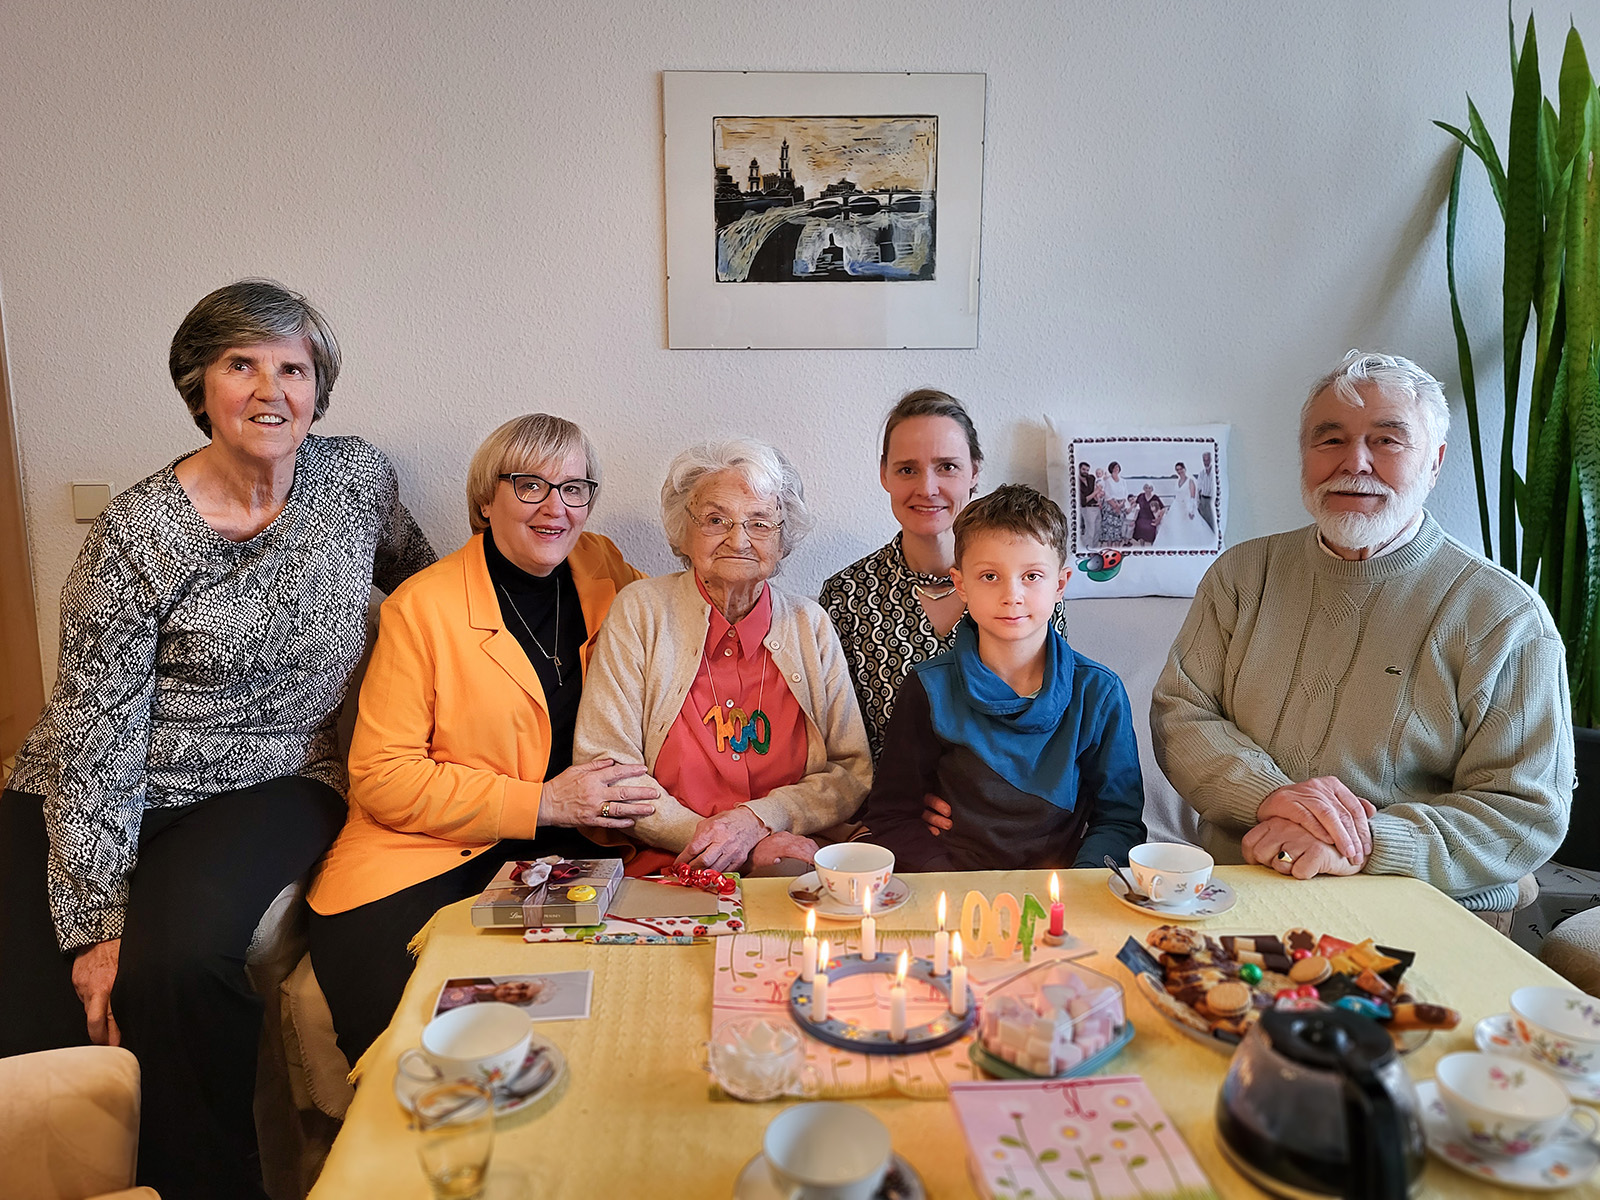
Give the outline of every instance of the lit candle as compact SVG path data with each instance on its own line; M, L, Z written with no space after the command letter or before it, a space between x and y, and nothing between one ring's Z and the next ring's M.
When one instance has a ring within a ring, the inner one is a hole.
M802 941L802 958L801 977L804 982L813 982L817 966L818 944L815 934L815 910L809 910L807 914L805 935Z
M950 971L950 1011L957 1016L964 1016L967 1008L967 983L968 971L963 962L961 937L959 932L953 936L952 943L953 964Z
M933 976L944 976L949 968L949 935L946 929L946 893L941 891L937 905L938 929L934 936L933 961Z
M877 951L875 919L871 915L871 895L870 891L863 897L863 916L860 929L860 957L865 961L875 961Z
M813 982L813 991L811 1013L811 1019L815 1022L822 1022L828 1020L828 990L829 978L827 972L831 949L828 940L824 939L820 944L818 965Z
M895 981L890 991L890 1036L895 1041L905 1041L907 1034L907 1003L905 979L908 968L908 951L902 951L899 958Z
M1058 875L1053 872L1050 878L1050 887L1051 905L1049 913L1049 934L1053 937L1063 937L1065 932L1064 927L1064 906L1060 900Z

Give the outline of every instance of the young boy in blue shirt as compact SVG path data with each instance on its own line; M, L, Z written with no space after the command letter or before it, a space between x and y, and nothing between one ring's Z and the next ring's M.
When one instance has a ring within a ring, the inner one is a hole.
M1106 854L1125 864L1128 850L1145 840L1142 780L1129 699L1115 672L1076 653L1050 622L1067 580L1068 527L1060 507L1032 488L1010 484L966 506L955 522L955 566L950 578L967 605L951 650L915 666L898 693L864 815L873 841L894 850L898 866L910 871L1098 867ZM940 796L951 808L952 828L936 836L924 822L924 796Z

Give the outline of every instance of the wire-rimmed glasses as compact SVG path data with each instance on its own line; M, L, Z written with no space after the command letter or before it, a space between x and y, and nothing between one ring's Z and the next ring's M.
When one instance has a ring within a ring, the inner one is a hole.
M755 543L769 540L780 532L783 522L762 518L752 518L741 521L730 518L718 513L710 513L702 517L690 512L690 516L702 533L715 540L723 540L730 536L736 528L743 528L747 537Z

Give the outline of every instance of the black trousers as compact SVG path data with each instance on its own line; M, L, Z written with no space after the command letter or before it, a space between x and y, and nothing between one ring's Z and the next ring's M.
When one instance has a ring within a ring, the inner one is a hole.
M137 1181L157 1189L165 1199L262 1196L252 1101L263 1005L245 978L246 951L262 915L283 888L307 871L331 843L344 821L345 801L325 783L288 776L176 809L151 809L144 814L111 1005L125 1045L139 1059L143 1086ZM48 843L39 796L9 790L0 795L0 989L0 1056L88 1043L85 1013L70 982L72 957L58 951L48 904L45 869Z
M532 840L507 840L452 870L346 912L325 916L312 912L308 943L319 987L328 1001L339 1047L352 1065L389 1025L416 963L408 950L409 942L438 909L479 894L504 862L558 854L568 858L601 856L606 852L574 830L551 827Z

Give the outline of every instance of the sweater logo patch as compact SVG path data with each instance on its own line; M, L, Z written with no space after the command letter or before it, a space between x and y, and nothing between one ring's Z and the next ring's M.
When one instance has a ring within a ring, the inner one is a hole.
M1400 667L1394 666L1389 666L1384 669L1386 673L1396 676L1402 675L1402 671Z

